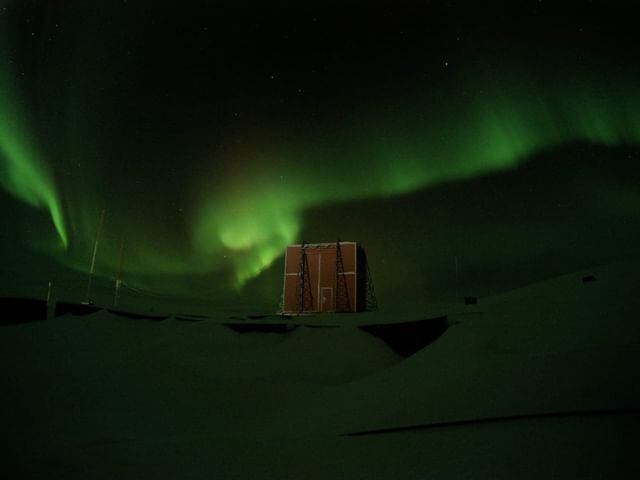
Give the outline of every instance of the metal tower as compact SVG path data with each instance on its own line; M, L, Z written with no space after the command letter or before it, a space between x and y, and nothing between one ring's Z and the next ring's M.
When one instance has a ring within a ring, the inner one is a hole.
M299 266L298 270L299 282L298 313L302 313L306 310L311 310L313 305L313 301L311 289L310 280L308 273L308 262L306 252L306 243L304 240L301 245Z
M340 245L340 241L337 239L336 246L336 263L335 298L335 312L348 312L352 311L345 275L344 267Z

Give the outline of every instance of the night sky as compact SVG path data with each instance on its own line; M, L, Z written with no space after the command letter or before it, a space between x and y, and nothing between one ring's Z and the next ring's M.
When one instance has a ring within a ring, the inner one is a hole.
M281 290L284 247L289 243L358 240L365 246L381 305L391 308L407 300L444 301L464 295L485 295L563 273L636 255L639 240L640 46L636 12L627 3L527 1L468 5L472 2L264 2L259 6L244 2L51 1L0 1L0 169L4 290L43 291L52 279L62 296L81 297L76 288L87 276L101 211L106 210L97 257L98 286L112 283L122 256L124 283L147 294L206 299L221 305L248 301L277 306Z

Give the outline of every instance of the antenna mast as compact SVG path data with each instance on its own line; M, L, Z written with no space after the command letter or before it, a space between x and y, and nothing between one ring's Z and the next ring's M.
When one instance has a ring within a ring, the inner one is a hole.
M124 256L125 246L125 240L123 237L121 244L119 258L118 267L116 275L115 283L114 302L114 306L117 306L119 297L119 293L122 282L122 273Z
M92 304L91 297L91 291L92 283L95 267L96 258L98 249L99 241L104 222L106 210L104 208L101 212L98 226L95 239L88 281L87 288L86 304Z

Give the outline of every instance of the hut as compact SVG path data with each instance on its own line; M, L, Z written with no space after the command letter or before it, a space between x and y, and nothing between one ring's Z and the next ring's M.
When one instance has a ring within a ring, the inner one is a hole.
M287 246L285 254L285 262L281 308L281 314L295 315L317 313L339 313L358 312L377 309L373 285L364 248L356 242L344 242L339 241L331 243L305 243Z

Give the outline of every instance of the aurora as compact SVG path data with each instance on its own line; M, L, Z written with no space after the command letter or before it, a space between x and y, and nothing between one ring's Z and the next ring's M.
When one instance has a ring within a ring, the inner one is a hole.
M377 478L608 478L619 472L640 473L636 459L640 325L637 320L640 225L640 37L637 2L601 0L479 2L444 0L165 1L161 0L0 0L0 271L0 353L5 477L10 478Z
M590 66L568 58L562 49L540 61L537 75L530 75L513 50L497 55L489 48L453 62L433 61L428 81L417 75L402 80L402 89L391 76L383 95L373 80L364 83L371 93L362 94L345 79L347 95L331 108L322 106L333 99L307 78L305 63L279 74L260 64L260 54L238 45L232 56L225 51L224 32L212 33L189 17L174 19L188 31L212 34L208 49L194 50L168 65L161 51L183 52L192 47L187 38L173 45L150 15L144 16L145 35L137 34L136 15L116 17L111 27L103 26L101 18L114 12L106 5L63 10L53 7L31 10L13 2L1 23L3 63L0 79L0 162L3 188L19 200L48 213L56 236L34 246L79 271L86 271L100 211L108 212L96 271L110 277L117 268L121 243L128 245L124 269L130 279L161 275L223 273L228 284L239 288L262 273L282 255L287 244L299 241L308 210L357 200L395 197L453 182L461 182L518 167L540 153L580 142L613 147L640 143L640 94L633 65L610 72L598 67L609 60L595 54ZM343 81L338 73L328 79L338 85ZM134 11L146 11L142 4L126 7ZM15 27L29 20L32 29ZM246 58L236 66L232 58ZM423 54L437 59L436 51Z
M7 191L21 200L32 206L45 209L50 213L51 219L62 245L66 247L68 243L68 238L60 199L50 167L39 151L37 139L31 131L26 121L27 113L23 111L21 95L14 86L17 82L20 75L19 71L0 71L0 182ZM0 56L5 59L12 58L4 44L6 39L0 37ZM0 29L6 31L7 25L0 21Z
M271 158L280 159L287 178L280 178L275 170L263 171L258 164L249 171L257 173L255 182L243 182L240 188L225 193L224 198L211 197L203 203L194 225L195 248L205 253L213 238L217 238L226 249L244 253L236 259L236 275L240 283L258 274L282 254L284 246L297 240L306 208L361 198L401 195L447 182L461 180L515 167L538 153L572 143L585 142L597 145L617 146L637 143L640 139L640 124L632 102L640 98L635 88L617 83L609 84L590 78L583 80L581 93L570 96L571 86L558 84L547 89L545 95L536 95L535 90L514 93L511 85L503 84L485 89L487 99L465 98L453 100L446 111L433 113L421 121L419 113L396 118L373 114L373 106L367 114L370 123L347 144L336 145L333 140L323 148L313 148L313 139L305 139L291 149L273 152ZM328 166L323 172L308 172L308 163ZM424 112L434 112L427 99L423 104ZM617 93L622 86L629 96L621 99ZM267 165L279 164L279 160L270 160ZM344 126L345 131L354 132L353 127ZM340 171L339 179L331 172ZM375 132L386 132L382 138Z

